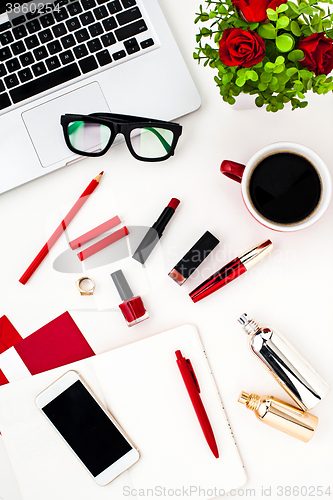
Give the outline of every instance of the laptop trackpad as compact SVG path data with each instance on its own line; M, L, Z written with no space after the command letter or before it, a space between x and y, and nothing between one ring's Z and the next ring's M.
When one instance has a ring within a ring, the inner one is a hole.
M60 121L60 116L65 113L82 114L87 114L95 112L110 112L109 108L98 82L94 82L67 93L57 98L52 99L21 114L41 164L44 167L48 167L62 160L64 165L77 157L68 148L64 140L63 131Z

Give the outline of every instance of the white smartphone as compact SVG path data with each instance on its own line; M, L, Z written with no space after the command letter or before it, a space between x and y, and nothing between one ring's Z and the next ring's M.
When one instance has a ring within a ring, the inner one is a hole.
M140 457L140 453L129 439L116 421L98 399L76 371L68 371L36 397L36 404L91 475L98 485L106 485L138 461Z

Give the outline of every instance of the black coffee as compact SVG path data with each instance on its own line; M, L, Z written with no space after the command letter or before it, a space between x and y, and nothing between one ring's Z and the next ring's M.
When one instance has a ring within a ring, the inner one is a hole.
M307 218L316 208L321 197L321 182L318 173L312 164L305 158L295 153L285 152L281 152L266 157L255 167L250 178L249 187L249 194L255 208L263 217L273 222L283 224L292 224L300 222Z

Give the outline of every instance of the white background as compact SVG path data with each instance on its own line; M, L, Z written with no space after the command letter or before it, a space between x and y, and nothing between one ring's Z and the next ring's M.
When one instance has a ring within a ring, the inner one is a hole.
M185 323L194 323L200 331L248 476L248 483L233 495L260 498L269 495L273 498L297 497L297 489L289 491L288 487L299 487L299 498L330 497L325 492L329 486L333 495L332 472L332 392L312 412L319 417L319 426L312 440L306 444L264 425L237 400L241 389L261 395L270 394L291 403L288 396L249 352L246 336L236 320L245 311L261 324L269 324L286 336L329 383L333 385L331 365L333 338L331 318L333 292L332 285L333 204L316 225L298 233L279 233L265 228L253 219L242 203L239 185L220 174L219 167L224 158L246 163L257 150L270 143L285 140L301 143L315 150L327 164L332 175L332 96L309 96L309 108L293 111L288 108L273 115L262 109L238 111L222 101L214 82L214 71L197 64L192 58L198 26L192 24L199 6L196 1L159 0L162 8L202 98L202 106L198 111L178 120L184 128L174 157L161 164L141 163L132 158L124 144L115 147L103 158L85 160L2 195L0 199L1 258L0 263L1 289L0 315L6 314L23 338L68 309L98 352L140 339ZM173 196L182 200L159 245L147 262L145 269L131 259L76 273L58 273L51 267L54 260L68 248L67 241L118 214L126 225L148 225L153 223ZM211 274L238 255L268 237L275 243L273 252L245 275L201 302L193 304L187 294ZM61 238L26 286L21 285L18 280L59 222L88 184L102 170L106 171L101 183L69 228L68 235ZM222 242L195 274L180 288L166 274L207 229ZM119 299L108 274L122 267L134 292L142 296L150 315L150 320L128 329L117 307ZM96 291L94 297L80 297L74 281L86 273L96 281ZM5 477L0 482L0 498L14 500L14 496L1 490Z

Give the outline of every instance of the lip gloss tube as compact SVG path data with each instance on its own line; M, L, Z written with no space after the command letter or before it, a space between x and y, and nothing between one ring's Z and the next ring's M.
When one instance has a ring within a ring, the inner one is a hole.
M152 251L163 234L165 228L174 214L176 209L180 202L177 198L172 198L167 207L163 211L158 219L148 231L141 242L138 247L135 251L132 257L133 258L142 264L144 264Z
M197 302L208 296L243 274L265 257L273 248L273 243L268 239L257 245L256 245L227 264L206 280L189 294L193 302Z
M128 326L130 327L143 321L149 318L149 314L146 310L142 300L140 296L134 296L134 295L121 269L111 274L111 277L123 302L118 306L122 312Z

